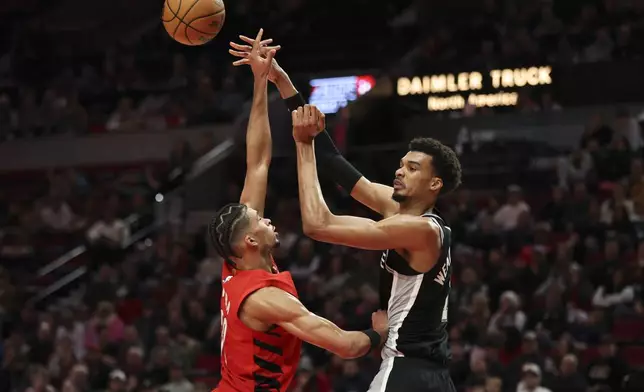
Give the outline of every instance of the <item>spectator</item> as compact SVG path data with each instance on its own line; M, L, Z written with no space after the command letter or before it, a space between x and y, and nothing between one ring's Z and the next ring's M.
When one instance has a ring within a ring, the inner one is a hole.
M335 381L333 390L336 392L346 392L367 390L369 388L370 380L361 372L357 361L353 360L346 360L343 365L342 375Z
M49 377L45 368L41 366L34 366L29 370L30 376L30 386L24 392L56 392L52 385L49 384Z
M572 354L567 354L561 360L559 370L559 374L552 382L553 387L552 392L586 392L587 388L587 384L583 375L578 372L578 361L576 356Z
M175 392L194 392L194 387L192 383L186 379L184 375L182 365L176 362L172 364L170 369L169 382L161 387L160 391Z
M566 188L571 184L578 182L582 182L587 180L590 173L593 168L593 162L590 154L583 150L575 150L568 158L562 159L559 162L558 170L559 186Z
M522 200L521 188L515 185L513 185L508 188L508 201L498 209L494 215L494 221L496 225L506 231L513 229L518 225L520 215L526 212L530 213L530 207Z
M141 126L142 120L134 108L134 103L131 98L125 97L120 100L116 109L110 117L106 125L106 130L113 132L132 132L141 130Z
M109 377L109 381L108 388L106 392L126 392L126 386L127 378L125 374L122 370L116 369L111 371Z
M489 322L488 333L494 333L501 332L508 328L513 328L519 331L523 330L527 321L526 316L521 309L521 303L517 294L512 291L507 291L502 294L500 301L499 310L493 314Z
M551 392L550 389L541 386L541 378L542 374L539 366L533 363L526 363L522 368L521 380L517 387L516 392Z
M85 222L73 212L71 208L60 195L55 193L49 197L40 211L40 217L46 229L56 232L65 233L69 233L81 229Z
M319 269L320 265L321 257L315 253L313 241L307 238L304 238L299 241L293 265L290 266L290 271L295 281L302 280L309 278Z
M87 236L92 246L114 250L118 249L119 250L126 245L129 240L130 236L129 228L123 220L117 218L113 206L108 206L104 211L103 218L94 223L87 231Z
M619 359L616 355L616 345L610 336L603 336L599 351L599 357L591 361L587 369L586 375L589 382L589 386L594 388L603 387L607 387L614 391L620 390L625 377L628 373L628 365Z

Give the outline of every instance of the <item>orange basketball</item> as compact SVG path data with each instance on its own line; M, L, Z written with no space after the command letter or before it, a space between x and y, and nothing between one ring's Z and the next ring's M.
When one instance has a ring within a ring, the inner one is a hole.
M162 16L162 21L166 30L173 39L180 43L187 45L201 45L210 41L217 35L223 26L225 18L225 6L222 0L165 0Z

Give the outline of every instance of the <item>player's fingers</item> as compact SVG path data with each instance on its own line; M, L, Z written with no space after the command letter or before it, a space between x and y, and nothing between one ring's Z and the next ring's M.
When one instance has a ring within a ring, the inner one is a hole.
M300 107L302 106L298 107L297 112L298 121L299 123L303 123L305 121L304 110L305 110L304 107Z
M311 108L309 104L306 104L303 108L303 113L304 119L309 120L309 119L311 115Z
M253 48L258 48L262 38L263 34L263 28L260 28L260 29L253 43Z
M276 50L278 49L272 49L267 53L266 57L269 62L272 61L276 53Z
M238 51L230 49L229 48L229 53L234 56L239 57L245 58L249 56L249 54L248 52Z
M237 50L244 51L250 51L252 50L252 46L248 45L241 45L237 43L231 41L230 44L231 47Z
M292 123L294 126L297 125L297 118L298 114L297 110L294 110L291 112L292 116Z
M233 66L238 66L242 65L247 64L249 63L248 59L244 58L246 59L238 60L232 63Z
M263 40L260 42L260 46L267 46L267 45L272 43L273 41L273 39L269 39L271 38Z
M239 35L239 38L243 41L252 45L253 43L254 45L254 39L251 38L243 35Z
M275 51L275 52L281 49L281 46L279 45L275 45L277 46L270 46L264 47L261 49L267 52L267 53L271 51Z

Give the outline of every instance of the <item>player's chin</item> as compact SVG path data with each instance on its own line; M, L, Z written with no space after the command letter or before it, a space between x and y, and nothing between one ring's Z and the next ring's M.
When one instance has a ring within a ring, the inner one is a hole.
M273 248L278 248L280 245L279 235L276 232L275 234L273 246Z
M392 199L397 202L401 202L405 201L408 197L407 195L398 190L394 190L392 194Z

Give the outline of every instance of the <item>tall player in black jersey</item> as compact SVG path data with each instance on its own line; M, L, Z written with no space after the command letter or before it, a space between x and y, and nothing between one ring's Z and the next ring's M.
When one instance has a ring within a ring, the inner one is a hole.
M378 221L352 216L338 216L331 213L323 198L318 179L313 140L324 117L315 106L305 105L292 112L294 136L297 148L299 193L304 232L315 240L363 249L384 250L381 260L381 306L388 311L390 331L382 352L383 361L379 372L370 387L369 392L402 391L408 392L455 391L447 367L449 356L447 340L447 306L450 287L451 266L450 255L451 231L440 216L433 212L438 195L454 190L461 182L461 169L459 161L453 150L434 139L420 138L411 141L408 152L401 160L392 187L369 182L339 155L324 132L315 139L315 146L324 150L316 152L321 166L336 171L336 180L348 190L355 199L384 216L384 220Z
M447 343L447 306L450 287L451 267L450 253L451 231L433 209L438 196L453 191L461 182L461 168L456 154L448 147L433 139L425 138L413 139L396 173L393 187L370 182L340 154L326 130L318 134L324 116L314 107L308 106L290 83L283 87L273 79L293 116L294 136L297 141L300 196L304 227L308 235L317 240L365 249L384 250L381 260L381 308L388 310L390 331L382 353L383 363L368 392L432 392L455 391L447 369L449 354ZM317 177L316 158L318 169L331 177L357 200L386 218L378 222L363 218L333 215L324 202ZM251 47L232 43L231 54L243 58L248 56ZM274 61L272 73L285 73ZM246 44L253 44L253 38L239 36ZM311 142L315 135L315 150Z

